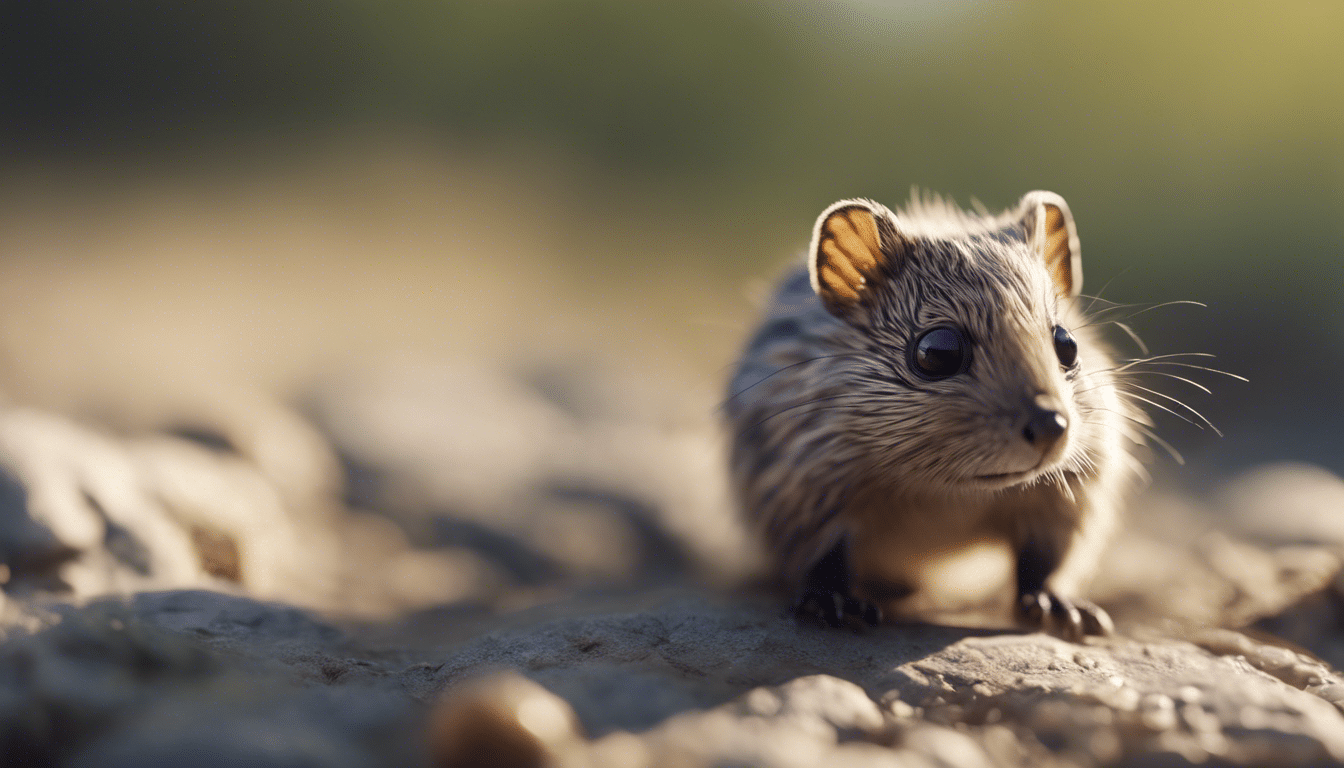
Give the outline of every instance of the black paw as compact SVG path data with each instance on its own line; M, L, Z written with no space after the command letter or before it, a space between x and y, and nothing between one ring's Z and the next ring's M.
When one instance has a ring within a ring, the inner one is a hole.
M1019 614L1023 621L1030 626L1072 641L1077 641L1088 635L1105 636L1113 634L1114 626L1109 616L1103 609L1088 601L1063 598L1046 589L1022 595L1018 606Z
M876 603L846 595L835 591L810 590L803 593L794 604L793 613L801 620L809 620L824 626L836 628L843 626L849 626L856 629L878 626L882 620L881 609Z

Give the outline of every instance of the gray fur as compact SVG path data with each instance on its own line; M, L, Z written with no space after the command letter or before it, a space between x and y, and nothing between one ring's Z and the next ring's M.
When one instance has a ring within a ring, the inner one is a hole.
M860 306L847 314L828 312L816 295L816 269L798 268L785 279L733 377L725 410L731 431L733 477L745 514L759 532L781 575L794 583L843 536L856 548L858 566L875 581L912 579L915 562L978 540L998 538L1016 547L1028 539L1045 541L1069 553L1049 583L1064 596L1081 588L1111 530L1117 507L1138 466L1131 454L1139 439L1130 420L1145 421L1118 392L1114 361L1075 299L1081 277L1076 230L1065 206L1076 274L1072 290L1061 296L1032 244L1033 210L1041 198L1063 205L1058 195L1031 192L1016 209L995 217L967 212L933 197L917 198L897 213L869 201L841 201L865 205L876 217L885 264L868 278ZM972 360L966 372L942 381L926 381L907 365L907 347L918 332L948 322L961 327L972 340ZM1023 451L1019 422L1022 401L1040 392L1062 401L1069 426L1062 442L1034 469ZM1079 344L1078 369L1063 371L1050 335L1056 323L1070 330ZM1006 481L974 479L980 476L1025 472Z

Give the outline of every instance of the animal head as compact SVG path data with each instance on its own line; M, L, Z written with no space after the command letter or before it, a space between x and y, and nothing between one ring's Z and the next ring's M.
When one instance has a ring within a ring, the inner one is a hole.
M869 200L843 200L827 208L817 220L808 257L812 284L826 310L862 333L852 335L866 348L845 365L846 386L857 395L850 430L865 452L916 484L995 490L1089 469L1089 431L1101 428L1096 414L1108 408L1103 385L1110 359L1097 345L1075 303L1082 281L1079 243L1073 218L1065 201L1053 192L1031 192L1014 209L997 217L970 214L936 199L916 200L899 213Z

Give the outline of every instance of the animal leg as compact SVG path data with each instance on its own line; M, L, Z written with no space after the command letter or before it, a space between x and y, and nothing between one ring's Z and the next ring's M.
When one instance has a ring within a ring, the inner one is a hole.
M845 625L874 627L882 622L881 608L876 603L853 596L848 541L842 539L809 570L793 610L797 617L811 619L831 628Z
M1060 546L1030 539L1018 548L1016 560L1017 594L1017 609L1020 617L1027 625L1076 641L1087 635L1110 635L1115 627L1105 611L1089 601L1063 597L1047 587L1046 582L1058 567L1063 558Z

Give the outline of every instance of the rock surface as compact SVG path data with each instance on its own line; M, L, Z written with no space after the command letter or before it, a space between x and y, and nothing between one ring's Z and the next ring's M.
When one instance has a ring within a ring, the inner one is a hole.
M584 605L535 608L465 643L439 647L409 644L393 648L361 638L360 628L340 629L293 608L210 592L164 592L56 611L60 620L32 634L11 637L0 654L4 754L23 755L34 765L415 765L435 754L441 765L478 764L482 728L500 749L523 736L518 765L540 764L547 756L561 765L1069 765L1134 764L1157 758L1194 763L1215 759L1242 765L1344 764L1344 683L1330 668L1308 657L1228 631L1188 639L1120 637L1077 645L1047 636L910 625L857 634L799 626L768 596L675 590L604 598ZM534 703L509 709L497 700L521 698Z
M746 586L752 553L727 512L715 433L702 417L688 419L633 382L586 383L563 372L399 364L327 379L304 403L316 431L288 412L290 465L345 468L345 497L315 469L302 482L279 476L283 463L242 437L257 414L174 432L114 434L64 416L23 409L0 410L0 613L0 752L6 764L97 766L411 766L415 765L710 766L1344 765L1343 604L1344 482L1316 469L1286 466L1256 471L1203 500L1157 492L1145 497L1102 565L1095 595L1119 620L1118 636L1075 644L1040 634L909 624L857 634L798 625L777 596Z

